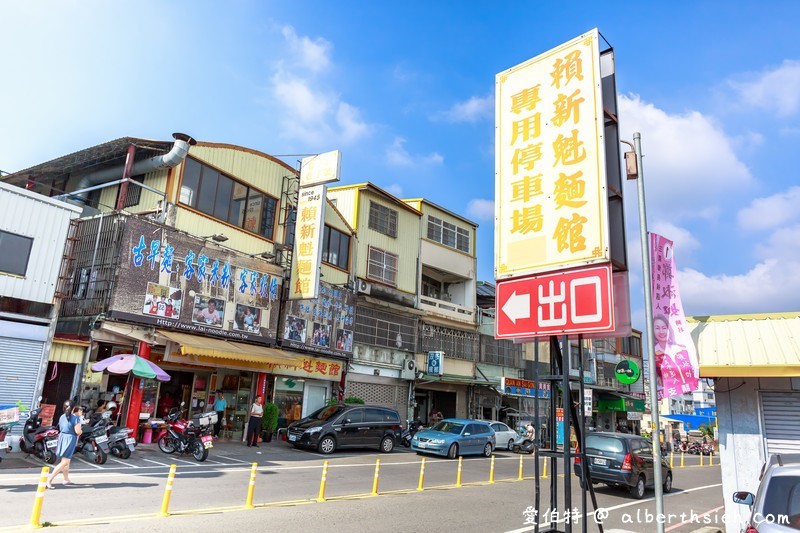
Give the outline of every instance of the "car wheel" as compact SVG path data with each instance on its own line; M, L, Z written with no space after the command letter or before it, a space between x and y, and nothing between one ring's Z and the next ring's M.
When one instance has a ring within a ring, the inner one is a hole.
M336 448L336 441L334 437L330 435L327 435L320 440L318 446L318 452L325 454L330 454L334 452Z
M672 488L672 474L671 472L667 472L663 485L663 493L667 493L671 492Z
M635 486L630 487L630 494L636 499L643 499L645 492L645 475L640 475Z
M483 449L483 456L489 458L487 457L491 457L492 453L492 447L491 443L486 443L486 444Z
M383 453L391 453L394 448L394 439L390 436L386 435L382 440L380 446L380 451Z
M508 443L507 448L510 451L512 451L514 446L514 439L510 439Z
M452 444L448 450L447 457L451 459L455 459L457 457L458 453L458 445L454 443L455 444Z

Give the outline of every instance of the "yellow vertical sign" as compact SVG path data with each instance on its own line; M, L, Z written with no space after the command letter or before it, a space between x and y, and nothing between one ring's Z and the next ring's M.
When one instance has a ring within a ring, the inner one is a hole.
M314 299L318 298L321 253L324 225L325 199L325 184L316 186L300 188L298 195L292 273L289 299Z
M496 76L496 162L495 279L501 279L601 262L609 261L603 114L599 54L598 30L594 30Z

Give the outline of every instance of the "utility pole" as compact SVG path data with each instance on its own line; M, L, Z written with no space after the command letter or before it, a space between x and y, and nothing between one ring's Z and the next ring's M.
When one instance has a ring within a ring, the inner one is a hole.
M646 335L649 367L648 372L651 415L651 436L654 460L654 482L656 513L656 529L658 533L664 533L664 522L658 518L664 516L663 493L663 483L661 467L662 456L660 442L659 405L657 391L657 373L655 363L654 347L652 298L651 291L651 263L649 242L647 226L645 196L640 132L636 132L633 136L633 144L627 141L621 141L633 149L635 156L635 172L631 173L628 160L628 178L637 180L640 231L646 323L645 327Z

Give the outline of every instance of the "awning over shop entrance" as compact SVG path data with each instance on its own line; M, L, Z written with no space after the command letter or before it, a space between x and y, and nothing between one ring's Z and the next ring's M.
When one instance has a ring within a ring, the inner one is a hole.
M617 412L645 412L645 401L640 399L621 397L617 397L615 398L599 398L597 402L597 412L608 412L612 411Z
M482 385L492 387L499 387L499 380L495 381L488 381L484 379L479 379L465 376L446 374L440 376L424 374L420 379L421 382L438 382L455 384L474 385Z
M169 340L180 344L180 355L196 356L199 363L207 358L249 363L273 365L282 365L294 367L302 366L302 358L283 351L279 349L234 342L218 339L162 330L158 330L157 333Z
M84 341L77 341L58 339L54 339L52 345L48 360L51 362L59 362L73 364L81 364L89 343Z

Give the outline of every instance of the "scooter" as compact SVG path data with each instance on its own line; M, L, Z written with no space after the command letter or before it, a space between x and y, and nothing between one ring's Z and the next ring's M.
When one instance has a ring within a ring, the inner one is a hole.
M181 454L191 454L199 462L205 461L208 456L208 449L213 447L213 438L210 433L212 424L216 422L216 412L207 413L198 417L198 425L179 417L186 410L175 407L171 409L164 420L167 427L167 433L158 440L159 449L163 452L169 454L177 452ZM183 401L180 406L183 407Z
M532 454L535 448L534 441L525 433L519 433L519 434L512 443L511 450L514 453L523 453Z
M129 428L109 425L108 430L108 443L111 453L123 459L128 459L135 450L136 440L130 435L135 431Z
M33 454L42 459L49 464L54 464L57 458L54 452L57 446L59 433L58 429L53 426L41 426L41 417L40 419L41 408L37 408L29 412L29 416L25 423L23 430L23 437L20 441L20 448L24 453Z
M0 450L6 450L9 448L9 444L5 440L7 434L11 426L12 425L0 425ZM0 457L0 464L2 461L2 457Z
M406 430L403 431L400 441L401 445L407 448L411 446L411 442L415 434L419 431L423 429L424 425L420 420L415 420L412 422L408 422Z
M101 465L106 463L110 450L106 433L107 426L109 422L107 418L102 418L93 425L89 423L81 424L82 432L78 439L75 451L84 454L88 460L92 461L97 464Z

